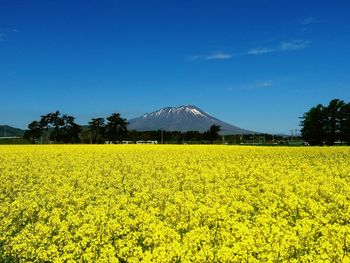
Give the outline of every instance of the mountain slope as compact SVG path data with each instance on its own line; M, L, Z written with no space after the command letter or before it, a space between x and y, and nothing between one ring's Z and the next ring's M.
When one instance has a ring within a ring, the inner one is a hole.
M221 134L247 134L256 133L256 132L243 129L224 122L206 113L197 107L192 105L184 105L177 107L167 107L139 117L129 120L128 130L135 130L143 131L152 130L158 130L158 129L170 131L199 131L203 132L209 129L212 124L221 125Z
M21 129L16 128L6 125L0 125L0 137L13 137L15 136L22 137L25 131Z

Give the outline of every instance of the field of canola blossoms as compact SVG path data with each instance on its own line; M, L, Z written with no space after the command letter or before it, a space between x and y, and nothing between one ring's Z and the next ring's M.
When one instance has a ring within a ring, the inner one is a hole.
M142 145L58 146L0 146L0 262L350 262L350 148L310 148L210 146L164 146Z

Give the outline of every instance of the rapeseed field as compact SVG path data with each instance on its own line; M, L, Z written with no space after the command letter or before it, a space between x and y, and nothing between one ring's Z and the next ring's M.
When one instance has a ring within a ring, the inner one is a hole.
M273 147L132 145L70 145L40 146L0 146L0 262L350 262L350 147L303 147L297 148Z

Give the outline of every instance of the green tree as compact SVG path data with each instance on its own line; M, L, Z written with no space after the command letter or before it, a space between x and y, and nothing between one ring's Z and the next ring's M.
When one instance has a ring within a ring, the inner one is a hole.
M60 139L61 134L60 133L60 126L63 125L63 121L60 117L60 113L61 112L57 111L55 112L46 114L41 116L40 123L43 128L46 132L46 138L48 143L49 139L53 140L54 142L58 142Z
M339 127L340 133L340 139L341 143L346 142L347 142L348 146L350 143L350 103L345 104L344 102L340 110L340 123Z
M112 115L107 118L108 124L107 122L106 129L106 137L109 142L113 142L114 143L118 141L121 141L125 139L127 135L127 127L128 123L124 117L123 119L119 113L113 113Z
M325 137L325 141L327 145L333 145L336 141L340 140L340 131L341 113L341 109L344 104L344 102L338 99L333 99L325 109Z
M41 125L40 122L36 121L32 121L28 126L28 131L27 129L24 135L24 139L25 138L29 140L34 144L36 140L39 140L42 135L43 130Z
M80 142L79 134L80 134L82 130L81 126L75 123L75 118L72 116L67 115L63 115L61 119L62 121L62 125L60 128L62 136L62 142L67 143L76 143Z
M91 143L95 144L100 142L104 142L106 126L105 128L105 122L104 118L93 118L89 123L90 140L90 144Z
M311 145L323 145L323 141L325 140L325 131L326 115L326 111L323 105L320 104L315 107L313 107L301 117L302 120L300 126L301 124L301 135L302 139L306 141Z
M65 143L75 143L80 141L79 135L81 132L81 126L75 123L75 119L73 116L65 115L61 116L61 113L58 111L50 113L42 115L39 123L43 130L46 134L46 139L48 143L50 139L56 143L62 142Z
M49 130L50 130L52 126L51 123L51 119L49 114L45 114L47 115L41 115L41 118L39 122L40 122L40 126L41 126L46 135L46 142L49 142Z
M204 134L205 139L209 140L212 143L216 140L220 138L219 131L220 133L221 127L219 125L215 125L215 124L211 126L208 131L207 130Z
M51 137L52 140L56 143L62 141L64 135L63 133L62 126L64 126L64 121L61 117L61 115L59 111L54 112L56 113L50 113L51 117L51 123L53 127L53 131L50 133Z

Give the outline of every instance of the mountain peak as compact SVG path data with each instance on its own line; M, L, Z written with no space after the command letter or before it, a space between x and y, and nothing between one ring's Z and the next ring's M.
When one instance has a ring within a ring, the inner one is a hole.
M200 109L196 106L191 104L185 104L187 105L183 105L179 106L179 108L184 107L185 108L196 109Z
M243 134L254 133L254 132L246 130L240 128L224 122L208 114L195 105L188 104L175 107L167 107L145 114L140 117L129 120L128 130L138 130L142 131L151 130L159 130L157 129L172 131L198 131L202 132L208 130L212 124L221 126L222 134Z

